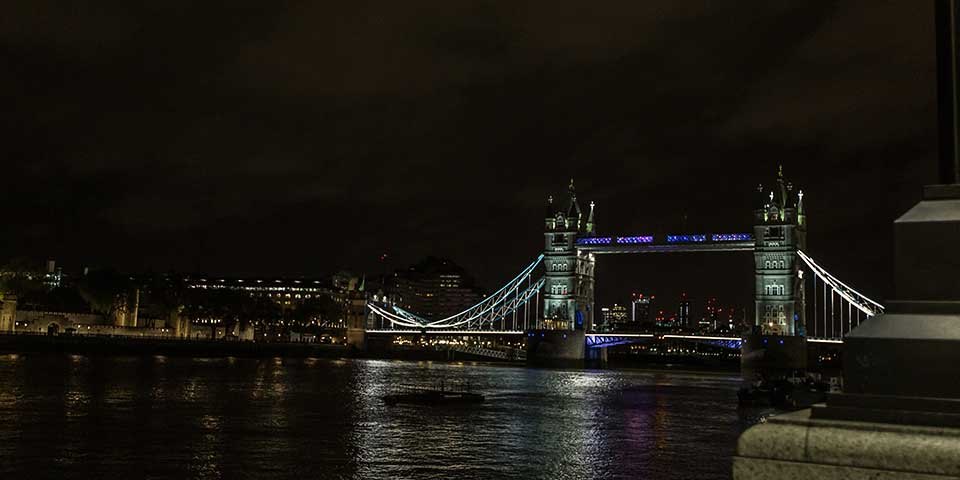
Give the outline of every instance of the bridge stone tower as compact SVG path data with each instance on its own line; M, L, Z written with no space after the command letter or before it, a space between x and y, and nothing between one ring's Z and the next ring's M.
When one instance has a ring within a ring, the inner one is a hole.
M805 322L804 313L805 295L797 250L806 250L806 217L804 211L802 190L794 194L793 184L784 180L782 166L779 171L775 186L772 190L765 191L762 186L758 190L762 196L761 207L756 210L754 231L756 244L755 251L755 323L764 335L803 335Z
M546 280L544 286L544 329L577 330L589 329L593 322L593 281L594 259L593 254L577 251L576 242L578 236L592 234L595 227L593 217L593 204L591 203L589 215L585 222L576 195L572 179L569 186L569 201L565 210L559 210L555 207L553 197L548 197L545 219L545 233L544 264Z

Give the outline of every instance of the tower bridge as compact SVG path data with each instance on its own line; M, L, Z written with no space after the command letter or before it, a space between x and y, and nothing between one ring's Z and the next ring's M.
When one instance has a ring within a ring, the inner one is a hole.
M777 337L780 344L794 342L794 336L805 342L839 343L847 333L868 318L883 312L883 307L833 276L807 253L807 220L804 205L804 193L785 179L781 168L771 189L757 188L759 198L753 211L752 232L681 233L664 235L638 234L619 236L602 236L597 234L594 203L590 202L586 211L582 210L572 180L569 186L566 205L561 208L549 196L544 217L544 250L515 277L476 305L446 318L428 319L389 303L373 301L367 304L368 315L355 317L353 328L375 334L480 335L529 335L535 341L551 335L564 340L568 339L566 332L578 332L583 351L664 337L741 347L744 337L714 337L694 335L657 335L653 333L608 333L591 331L595 318L596 259L597 255L690 252L752 252L754 267L754 334Z

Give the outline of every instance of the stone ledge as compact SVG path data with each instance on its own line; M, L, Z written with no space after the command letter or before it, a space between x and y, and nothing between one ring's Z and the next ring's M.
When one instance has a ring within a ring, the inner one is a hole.
M739 439L736 456L740 462L749 460L790 462L836 468L859 468L899 473L900 478L906 473L932 475L936 478L960 478L960 429L927 427L833 420L810 419L810 409L771 418L767 423L757 425L747 430ZM780 478L775 476L745 477L736 478Z
M956 184L941 184L937 185L927 185L923 187L922 194L922 198L925 200L941 200L960 199L960 185Z
M868 468L818 464L813 463L738 457L734 457L733 466L733 480L752 480L756 479L771 480L800 480L823 479L856 480L954 480L960 478L952 475L940 475L898 471L892 471Z

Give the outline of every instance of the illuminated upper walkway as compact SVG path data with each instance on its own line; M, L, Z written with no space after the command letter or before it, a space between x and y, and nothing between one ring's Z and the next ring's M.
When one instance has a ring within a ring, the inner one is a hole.
M586 237L577 239L576 246L577 250L599 254L632 253L681 252L722 251L753 251L755 247L755 241L752 234L744 233L720 234L667 235L663 236L645 235L602 237Z

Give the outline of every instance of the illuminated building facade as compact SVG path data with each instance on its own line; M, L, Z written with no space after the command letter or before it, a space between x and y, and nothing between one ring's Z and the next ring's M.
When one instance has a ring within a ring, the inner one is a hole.
M650 331L654 329L654 325L652 315L652 303L655 298L654 296L646 296L642 294L634 293L631 298L630 324L626 326L629 331Z
M615 304L609 307L601 307L602 326L605 331L609 331L622 332L631 330L631 324L629 315L626 307L618 304Z
M395 272L388 287L390 300L395 304L406 310L414 312L428 319L438 319L453 315L467 309L480 301L482 296L472 277L467 274L464 269L448 259L433 257L427 258L405 270Z
M723 310L719 305L715 297L712 297L707 300L703 314L700 319L697 326L699 331L704 332L708 332L715 331L722 327L720 317Z
M275 301L284 308L291 308L306 301L322 297L329 297L340 303L345 301L344 289L336 288L330 280L313 279L259 278L222 278L188 277L183 280L187 287L205 290L216 290L221 289L245 292L255 297L265 297Z

